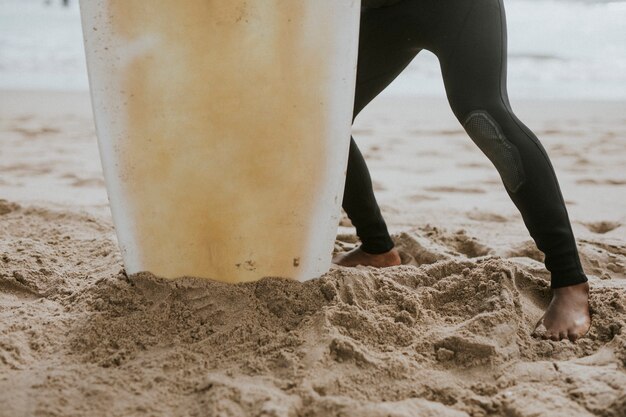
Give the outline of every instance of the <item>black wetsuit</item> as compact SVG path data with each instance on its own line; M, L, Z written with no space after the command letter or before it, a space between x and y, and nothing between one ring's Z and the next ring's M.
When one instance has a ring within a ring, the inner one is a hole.
M354 118L375 97L394 80L422 49L432 51L439 59L448 100L455 115L472 139L492 162L499 172L506 191L521 213L524 222L537 246L545 255L545 266L551 273L551 287L556 288L588 281L581 264L565 204L555 173L545 149L534 134L516 117L511 108L506 91L506 25L503 0L392 0L390 6L362 9ZM351 139L343 207L354 225L365 252L374 254L387 252L394 246L375 198L367 166L355 142ZM378 6L386 0L368 0Z

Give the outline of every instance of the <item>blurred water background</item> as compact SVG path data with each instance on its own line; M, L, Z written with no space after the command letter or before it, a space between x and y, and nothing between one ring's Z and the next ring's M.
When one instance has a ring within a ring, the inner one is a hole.
M510 98L626 100L626 1L592 0L504 0L507 13L509 58L508 82ZM69 0L69 7L62 7L62 0L0 0L0 89L88 90L78 2ZM443 86L438 63L434 55L423 51L403 74L386 90L387 95L443 96Z

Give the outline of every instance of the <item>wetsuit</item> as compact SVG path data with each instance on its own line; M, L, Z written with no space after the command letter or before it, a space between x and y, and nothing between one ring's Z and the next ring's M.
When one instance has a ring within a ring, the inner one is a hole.
M545 266L551 273L551 287L556 288L588 281L581 264L565 204L555 173L545 149L536 137L513 113L508 99L506 87L506 24L502 0L402 0L398 2L392 1L390 6L362 9L354 118L375 97L394 80L423 48L433 52L439 59L448 100L455 115L470 137L496 167L508 194L521 213L524 222L537 246L545 255ZM394 246L375 198L367 166L353 138L351 138L343 207L356 228L364 252L374 254L387 252Z

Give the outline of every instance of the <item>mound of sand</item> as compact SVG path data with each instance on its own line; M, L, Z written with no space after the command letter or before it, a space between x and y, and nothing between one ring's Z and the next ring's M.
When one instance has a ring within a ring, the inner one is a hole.
M536 340L528 335L549 300L549 286L527 246L516 248L506 257L497 256L465 232L427 226L393 236L407 264L385 269L336 267L321 278L302 283L273 277L239 286L192 278L168 281L146 274L125 276L109 219L85 213L41 208L0 201L0 415L239 416L546 416L626 416L626 288L613 280L594 280L591 299L593 316L591 332L576 343ZM614 263L626 264L626 247L618 245L594 256L614 256ZM337 249L354 244L354 236L345 235L337 243ZM592 260L583 250L582 256L589 265Z

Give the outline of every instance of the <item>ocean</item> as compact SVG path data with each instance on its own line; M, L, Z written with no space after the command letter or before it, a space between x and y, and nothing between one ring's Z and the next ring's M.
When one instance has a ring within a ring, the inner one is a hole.
M508 85L510 98L626 100L626 1L592 0L505 0L508 30ZM0 89L88 90L78 3L70 0L70 7L62 7L60 0L49 0L49 5L41 0L0 0ZM423 96L444 96L444 91L437 59L429 52L422 52L397 80L387 90L385 94Z

